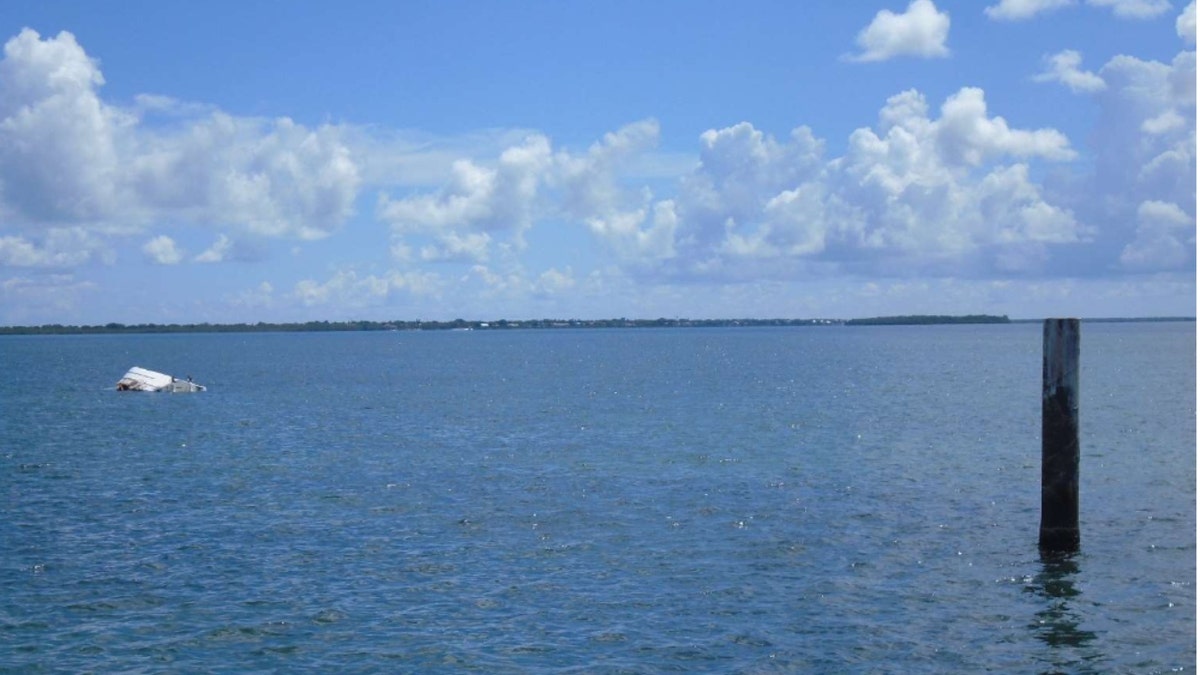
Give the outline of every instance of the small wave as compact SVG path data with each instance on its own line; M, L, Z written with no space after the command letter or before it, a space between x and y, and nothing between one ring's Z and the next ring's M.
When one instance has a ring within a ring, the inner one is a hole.
M346 613L336 609L327 609L317 612L312 618L312 622L319 624L329 624L336 623L343 620L347 617Z

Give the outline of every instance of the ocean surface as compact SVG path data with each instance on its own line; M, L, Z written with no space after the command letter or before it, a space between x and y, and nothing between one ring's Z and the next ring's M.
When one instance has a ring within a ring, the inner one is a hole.
M1193 672L1196 666L1196 351L1194 323L1083 324L1081 361L1081 553L1066 559L1041 559L1037 547L1040 503L1041 325L848 327L0 337L0 671L31 672L896 672ZM118 393L113 385L133 364L194 379L210 388L202 394Z

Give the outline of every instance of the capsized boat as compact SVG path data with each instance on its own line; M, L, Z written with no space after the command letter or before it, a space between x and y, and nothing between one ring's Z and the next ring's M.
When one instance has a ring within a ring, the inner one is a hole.
M175 393L205 391L206 387L192 382L190 376L185 380L180 380L169 375L135 366L131 368L118 382L115 388L119 391L147 391L156 392L163 391Z

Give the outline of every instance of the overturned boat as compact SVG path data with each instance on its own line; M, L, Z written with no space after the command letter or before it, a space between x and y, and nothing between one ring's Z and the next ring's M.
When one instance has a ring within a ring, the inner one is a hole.
M135 366L130 369L118 382L115 388L119 391L145 391L158 392L162 391L175 393L186 392L197 392L207 390L204 386L193 383L189 375L186 380L180 380L169 375Z

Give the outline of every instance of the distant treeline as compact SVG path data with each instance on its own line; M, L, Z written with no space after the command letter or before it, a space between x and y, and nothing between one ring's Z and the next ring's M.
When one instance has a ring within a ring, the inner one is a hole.
M902 316L892 316L846 320L845 325L923 325L946 324L997 324L1010 323L1008 316L982 315L948 316L944 315L906 315Z
M185 324L131 324L113 323L83 326L54 324L35 326L0 326L0 335L107 334L180 333L321 332L432 330L492 330L570 328L712 327L737 326L822 326L843 324L841 320L819 319L633 319L620 318L599 320L559 319L471 321L460 319L450 321L313 321L298 323L217 324L213 323Z
M307 332L399 331L418 330L474 330L698 327L762 327L906 325L1030 323L1036 320L1028 319L1012 321L1006 316L982 315L951 316L933 315L909 315L845 320L839 319L682 319L678 318L638 319L556 319L469 321L461 319L446 321L399 320L391 321L316 321L289 323L218 324L214 323L182 324L133 324L109 323L102 325L73 325L51 324L36 326L0 326L0 335L112 334ZM1163 317L1140 319L1084 319L1084 321L1195 321L1194 317Z

